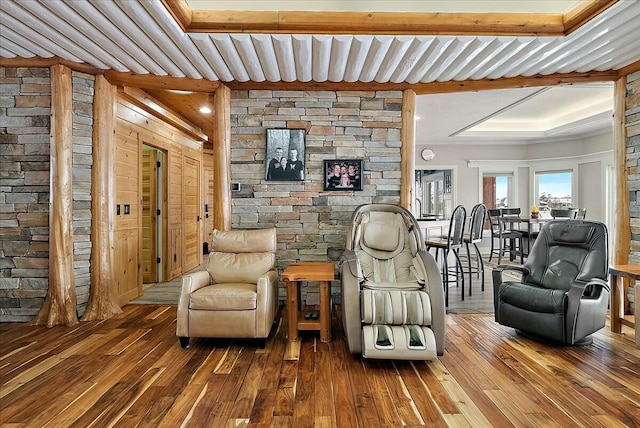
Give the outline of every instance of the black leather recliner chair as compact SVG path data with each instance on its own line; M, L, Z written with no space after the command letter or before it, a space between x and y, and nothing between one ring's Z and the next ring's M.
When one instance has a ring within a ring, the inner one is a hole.
M495 320L503 325L512 327L529 336L565 344L587 344L591 342L589 335L605 326L610 289L606 281L608 269L608 250L606 226L600 222L572 220L553 220L543 225L524 266L501 265L493 270ZM502 277L506 271L518 271L523 275L520 281Z

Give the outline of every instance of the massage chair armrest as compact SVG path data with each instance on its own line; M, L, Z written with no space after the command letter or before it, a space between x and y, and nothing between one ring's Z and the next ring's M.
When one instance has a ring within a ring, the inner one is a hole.
M437 355L443 355L444 351L446 334L445 300L444 289L441 272L433 256L429 253L425 251L421 251L417 253L424 264L426 277L425 280L425 290L429 295L431 303L431 312L432 322L431 326L435 337Z
M362 352L361 334L362 328L362 319L360 305L360 278L358 278L358 262L354 251L348 250L343 253L341 258L339 267L341 283L342 310L343 326L350 350L354 354Z

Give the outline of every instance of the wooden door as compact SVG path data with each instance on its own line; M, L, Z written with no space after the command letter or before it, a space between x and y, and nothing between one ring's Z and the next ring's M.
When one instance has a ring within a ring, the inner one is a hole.
M200 183L200 161L191 158L185 157L183 167L183 219L184 233L183 266L184 272L197 266L200 262L201 246L200 226L201 222L200 211L200 199L199 195Z
M154 283L158 281L157 268L157 205L157 162L158 158L156 149L151 149L143 148L142 155L142 267L143 283Z
M133 129L130 123L119 119L117 125L116 142L117 146L115 168L115 192L116 214L114 224L114 260L114 275L118 299L118 304L123 305L142 294L142 280L140 258L141 249L140 244L140 191L139 182L141 145L138 132Z

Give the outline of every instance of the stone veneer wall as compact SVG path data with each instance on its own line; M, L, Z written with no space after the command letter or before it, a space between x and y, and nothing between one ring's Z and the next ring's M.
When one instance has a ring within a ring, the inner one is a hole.
M402 91L367 92L339 91L284 91L254 90L249 91L233 91L231 98L231 147L232 181L240 183L241 190L232 194L232 228L249 228L276 227L278 236L277 266L280 273L288 264L297 261L337 261L344 250L352 213L357 206L366 203L400 203L400 166ZM305 182L265 181L266 128L306 128ZM363 191L323 191L323 163L324 159L364 159ZM304 288L303 297L307 304L318 304L317 284ZM332 293L338 302L339 280L332 285ZM281 287L280 298L286 295Z
M76 295L78 316L82 316L88 303L90 287L91 224L91 183L93 115L94 84L95 76L74 71L72 75L73 129L73 211L74 267Z
M640 71L627 76L626 115L626 129L627 135L626 139L627 155L627 173L630 202L631 242L630 248L629 263L634 264L640 263Z
M44 301L48 288L50 149L50 120L51 92L49 68L8 68L0 68L0 321L28 321L37 314ZM74 234L74 248L76 291L79 316L84 312L88 300L89 286L90 222L91 132L94 76L73 72L73 164Z

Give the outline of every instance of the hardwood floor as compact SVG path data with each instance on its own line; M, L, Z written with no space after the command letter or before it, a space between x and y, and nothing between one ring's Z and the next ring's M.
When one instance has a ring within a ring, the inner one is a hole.
M102 322L85 322L76 327L34 327L21 324L0 324L0 425L8 427L56 427L155 426L235 427L246 426L303 427L496 426L522 426L593 427L638 426L640 419L640 350L632 346L633 335L615 335L604 329L595 335L594 343L586 347L552 347L515 335L513 330L497 325L489 314L448 314L446 354L434 362L402 362L363 360L348 353L337 306L333 319L333 342L321 343L315 334L304 335L299 343L287 343L284 317L264 349L257 348L253 342L194 339L190 350L181 349L175 334L176 306L127 305L121 314Z

